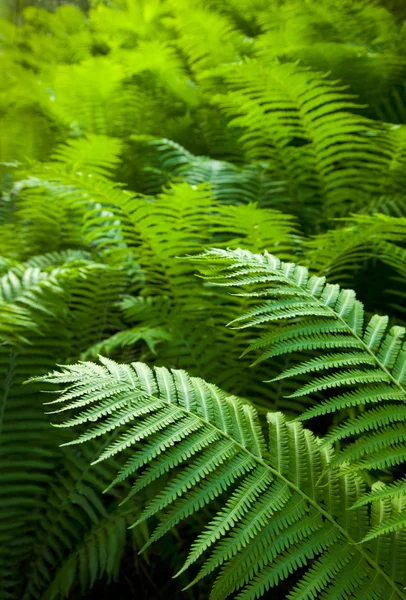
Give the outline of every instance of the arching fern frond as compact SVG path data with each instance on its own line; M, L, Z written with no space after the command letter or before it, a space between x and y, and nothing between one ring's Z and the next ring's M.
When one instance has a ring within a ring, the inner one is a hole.
M354 292L329 283L322 277L310 276L306 268L289 263L283 263L268 253L261 255L240 250L230 251L213 249L195 259L202 273L217 285L228 286L235 288L249 286L248 296L261 296L261 303L232 322L233 326L244 329L256 327L262 335L250 348L260 350L259 362L275 357L300 352L316 352L316 356L282 373L277 379L295 377L305 373L310 380L290 395L294 398L321 395L321 401L303 412L299 419L304 420L319 416L338 412L345 416L355 417L334 428L327 438L337 442L353 435L356 439L333 460L341 464L348 461L355 467L362 469L382 469L406 461L405 447L406 429L403 422L406 397L406 360L405 329L396 325L388 330L388 317L375 315L364 325L364 308ZM402 414L396 418L397 410Z
M58 358L66 360L72 355L76 358L82 349L99 340L111 326L115 309L114 304L124 284L122 273L105 265L95 263L81 253L65 252L33 257L25 263L14 264L1 279L1 301L2 324L0 328L0 457L1 463L0 484L0 596L11 600L44 598L43 593L66 558L65 552L77 553L78 532L87 533L94 516L91 507L97 486L91 487L96 480L95 473L89 476L86 489L76 490L77 496L69 494L77 484L78 464L70 470L68 511L63 512L60 502L65 492L66 472L75 461L80 462L78 453L70 456L56 448L65 438L49 428L49 420L45 417L33 385L23 386L23 382L34 373L42 374L53 366ZM64 592L63 585L70 587L73 582L68 576L74 569L76 553L65 565L66 580L59 579L59 593ZM86 573L94 573L86 558L86 547L82 553L81 573L84 582ZM55 534L53 520L56 514L59 528ZM99 572L114 573L108 568L100 567ZM71 537L66 526L69 511ZM72 498L81 508L71 504ZM110 561L112 568L118 562ZM28 572L32 576L27 583Z
M214 196L223 204L237 204L257 201L261 207L276 206L286 199L285 184L274 179L268 171L266 163L257 164L253 163L242 167L227 161L215 159L205 156L196 156L180 145L168 139L150 139L140 136L132 136L133 140L146 150L148 159L143 170L146 192L154 193L160 190L163 185L172 180L182 179L192 185L209 182Z
M346 220L345 225L318 235L306 242L301 260L311 267L317 274L327 276L330 282L335 282L353 287L361 294L363 299L367 299L372 311L375 303L379 304L382 299L392 307L401 318L405 315L403 285L406 275L406 252L404 247L406 240L406 219L402 217L389 216L381 214L372 215L355 215Z
M54 269L48 272L36 267L25 268L20 264L7 272L0 280L0 339L14 342L20 338L25 341L24 330L30 330L38 332L45 331L50 318L61 316L66 312L66 304L63 296L65 287L69 284L69 280L72 276L72 272L63 267Z
M257 10L254 14L263 32L255 40L261 56L268 57L276 57L282 61L299 62L317 71L332 74L332 78L339 80L358 96L362 104L376 105L404 78L405 64L402 47L401 29L396 23L392 13L380 4L364 0L348 2L344 0L338 4L335 0L288 0L269 4L261 10Z
M296 220L291 216L275 210L264 208L260 209L257 204L252 203L242 206L219 206L217 222L214 226L215 240L216 245L231 248L249 248L252 252L261 251L265 249L278 255L279 259L290 258L295 254L300 252L302 237L297 229ZM218 243L223 239L222 244Z
M361 600L388 595L393 598L403 598L401 571L389 569L396 557L384 558L368 544L359 544L370 524L365 506L348 513L348 506L355 503L363 490L363 483L353 474L341 474L337 467L322 478L323 470L331 461L332 451L298 423L287 423L281 413L267 414L268 437L264 432L254 408L198 378L191 378L183 371L170 371L162 367L153 370L141 363L123 365L101 358L101 364L81 363L50 374L39 380L64 386L66 391L51 406L58 415L68 410L68 418L58 427L77 427L86 425L86 430L69 444L80 444L116 431L115 439L104 448L96 463L123 455L124 462L116 478L109 487L129 479L132 485L128 500L165 474L170 476L154 499L148 504L134 526L160 513L160 521L146 547L216 498L219 505L214 516L192 544L188 557L179 574L197 562L201 566L193 583L221 568L210 597L219 600L233 595L245 600L259 598L268 590L274 588L291 573L300 570L298 580L290 591L288 598L306 600L322 594L325 599L336 600L339 589L344 595L353 594Z
M299 207L303 219L308 212L313 220L320 220L320 216L340 216L343 210L363 204L373 191L374 174L381 173L386 163L387 144L375 131L373 136L368 135L374 123L355 113L360 108L346 91L324 75L290 63L281 64L277 62L263 64L260 60L246 60L238 64L219 68L213 75L218 75L225 84L225 93L215 93L214 100L231 119L230 125L242 129L241 141L244 145L248 159L268 161L276 179L287 182L289 196L295 211ZM213 91L218 91L218 80L214 79Z
M31 341L36 341L21 352L11 345L0 344L0 459L1 463L0 484L0 594L2 598L14 600L21 597L21 587L24 583L23 564L30 559L40 512L44 509L46 502L46 486L50 483L59 453L57 446L62 440L49 429L49 420L45 417L37 390L33 385L23 386L23 382L34 373L41 374L55 364L55 352L60 350L61 341L30 334Z
M74 172L86 171L96 175L108 177L112 175L119 164L123 145L122 141L116 138L101 135L89 134L85 137L74 139L70 139L65 143L58 146L54 151L50 159L62 163Z
M174 16L171 23L178 35L177 43L183 52L190 67L197 75L206 69L222 63L230 63L238 60L243 53L250 49L250 42L238 29L233 21L225 15L210 9L202 2L196 3L192 12L182 0L170 0L174 10Z
M140 120L143 107L143 95L136 85L125 85L126 72L123 65L103 56L93 56L78 64L69 65L59 64L49 77L48 86L44 89L41 103L49 115L60 127L74 135L96 134L101 135L124 136L130 133Z
M109 584L112 580L117 579L124 554L125 555L128 533L126 529L129 523L128 518L128 510L118 510L109 512L95 524L91 528L83 538L64 559L61 565L53 576L51 582L40 597L44 600L53 600L68 595L74 585L79 581L82 594L93 586L96 581L106 577Z
M100 263L90 261L74 260L55 268L48 266L43 269L22 263L11 268L0 280L0 311L1 317L0 338L9 342L27 341L26 336L30 330L39 334L44 335L48 328L56 320L68 326L72 354L77 344L81 350L87 348L108 326L114 304L125 286L127 276L119 270ZM45 262L44 258L37 257L37 263ZM50 254L55 258L55 253Z

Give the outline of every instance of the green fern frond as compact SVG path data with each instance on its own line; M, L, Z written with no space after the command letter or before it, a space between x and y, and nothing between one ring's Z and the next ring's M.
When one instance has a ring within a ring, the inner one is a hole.
M284 188L282 184L267 174L266 165L260 165L252 164L242 168L230 162L203 156L195 156L179 144L167 139L146 139L141 136L132 136L133 140L142 147L150 151L151 157L144 168L145 184L147 193L155 193L160 190L163 184L171 180L181 179L193 185L209 182L214 196L223 204L237 204L258 201L261 206L270 206L279 202Z
M178 33L178 44L185 56L191 69L197 74L220 63L231 63L239 59L242 53L249 51L250 47L249 41L238 30L232 20L220 12L210 10L203 1L194 6L194 10L190 11L183 1L171 0L171 3L175 10L174 17L172 23L174 28Z
M349 208L354 205L351 197L360 202L372 194L374 173L382 172L388 151L387 142L376 133L369 135L373 124L362 116L356 116L353 111L359 109L349 94L326 76L289 63L267 65L265 69L260 61L246 60L240 64L218 70L218 75L225 80L227 93L215 95L215 100L231 119L231 125L242 130L241 140L246 150L246 158L269 161L276 178L287 182L289 195L293 204L300 204L302 216L311 209L318 211L325 210L327 216L339 216L343 206ZM317 219L317 214L312 214L313 218Z
M361 1L336 3L332 0L324 0L318 3L311 1L290 0L265 7L254 14L263 31L256 39L261 55L272 58L277 57L282 61L300 62L314 70L332 74L332 78L338 79L360 98L360 102L375 106L403 80L405 65L403 55L400 29L393 15L387 8L375 3ZM378 120L386 121L379 112Z
M401 280L406 276L406 253L404 247L406 239L406 221L405 217L376 214L372 216L366 215L355 215L347 220L346 225L319 235L306 242L302 259L319 274L328 276L329 281L352 286L366 298L375 293L375 303L385 298L402 318L404 312Z
M83 170L101 176L109 177L116 170L120 160L120 155L123 149L123 144L121 140L110 137L90 134L84 138L72 139L57 147L52 154L51 159L66 165L74 172Z
M358 45L389 44L397 33L394 19L391 13L382 6L362 0L349 1L345 0L339 5L332 0L323 0L317 3L312 0L305 0L304 4L298 0L291 0L270 7L263 6L262 11L258 11L258 18L263 29L270 34L267 38L275 34L274 47L308 46L310 40L316 44L322 42L338 42L345 44L357 43ZM287 36L285 39L281 40L281 36ZM293 37L295 32L298 37Z
M50 521L43 514L60 514L58 504L63 488L61 453L56 446L64 440L63 434L54 435L39 405L37 394L31 385L24 388L21 383L34 373L42 373L53 365L58 357L67 357L77 352L76 346L81 348L95 342L109 324L111 304L120 288L120 275L102 265L97 265L74 252L33 257L32 261L14 266L2 279L3 313L13 307L24 309L24 320L19 311L10 322L3 318L2 329L7 329L0 347L0 368L2 383L0 390L0 437L1 479L0 524L2 550L0 554L0 594L6 598L41 598L45 587L52 582L56 571L63 563L64 549L56 549L54 544L44 547L39 570L30 572L34 576L28 581L27 576L35 557L35 549L40 536L44 541L50 532ZM86 521L91 522L91 510L81 495L78 500L85 502L84 510L78 521L86 530ZM60 472L59 484L54 484L54 497L52 501L49 492L56 474ZM61 530L57 537L63 545L70 534ZM77 515L75 505L69 506L73 496L67 499L71 516ZM76 485L77 470L73 468L71 486ZM28 585L31 591L24 595L22 590ZM50 336L49 331L58 331L58 336ZM89 498L95 491L87 487ZM100 299L105 307L100 311Z
M102 577L105 573L111 578L117 576L127 539L126 529L129 523L130 510L119 509L113 497L109 497L109 502L102 503L99 496L101 490L105 488L114 472L114 467L112 463L107 467L91 470L88 464L94 454L91 447L84 452L79 455L65 449L62 458L58 465L58 471L47 491L46 506L39 518L40 522L36 531L35 548L28 570L27 584L22 596L24 599L45 598L56 598L60 595L66 596L77 578L83 591L91 587L97 577Z
M126 540L128 536L126 529L128 522L128 511L118 510L107 514L105 518L98 521L83 539L64 560L53 576L52 581L40 597L46 600L58 599L61 595L66 596L74 585L79 582L83 594L93 586L96 581L106 576L109 583L113 580L117 579L122 559L125 552Z
M406 88L403 85L395 88L390 96L383 99L381 98L375 109L378 117L381 121L399 124L404 124L406 121L406 110L404 93Z
M402 245L406 239L406 219L401 217L394 217L381 214L372 215L355 215L348 219L345 226L332 229L326 233L319 235L306 242L306 251L308 264L319 273L328 276L331 281L340 281L350 274L357 273L368 260L381 261L394 267L399 272L402 268L403 259L402 252Z
M110 315L120 290L124 291L127 276L118 270L99 263L74 260L55 268L49 267L43 270L39 267L32 267L23 263L11 269L0 279L0 309L2 316L2 323L0 327L0 336L7 341L27 341L28 331L44 334L56 320L68 326L70 333L72 352L77 343L80 348L85 348L108 327ZM36 262L44 263L47 257L38 258ZM53 252L48 258L56 258Z
M142 325L120 331L114 334L106 339L91 346L83 353L82 358L95 358L101 353L111 356L115 354L117 350L121 350L127 347L133 349L140 341L144 342L153 354L157 355L156 346L161 343L172 339L171 334L162 328L155 328L148 324L143 326Z
M237 287L249 286L253 298L260 290L263 302L231 322L237 328L257 328L265 334L250 348L260 348L259 362L276 356L306 351L317 351L323 354L285 372L278 379L305 373L313 378L293 393L291 397L301 397L323 392L321 401L303 412L298 419L303 420L339 411L355 417L360 409L363 414L355 421L349 421L332 431L334 442L358 433L358 438L335 459L342 462L353 459L353 465L357 466L357 459L368 455L368 460L360 460L360 468L380 469L402 461L404 453L394 451L404 442L406 434L401 425L389 424L386 411L376 411L376 404L397 403L402 406L406 399L406 351L404 341L405 329L396 325L387 331L388 318L374 315L365 326L363 306L352 290L340 290L339 286L326 283L325 278L310 276L306 268L283 262L268 254L256 255L242 250L230 251L212 249L195 259L202 273L217 285ZM365 441L360 437L366 430L370 431ZM326 372L324 376L318 377L319 370ZM334 393L335 388L341 388L338 393ZM325 351L334 351L326 355Z
M46 488L51 483L60 452L56 445L62 441L61 437L50 431L48 419L44 417L36 389L32 385L22 386L23 382L34 373L41 374L55 362L55 354L60 352L64 345L64 339L51 339L47 336L40 336L30 333L31 345L25 346L23 351L4 343L0 345L0 369L1 375L0 398L0 457L1 463L0 484L0 595L5 598L21 598L21 589L24 584L24 571L31 556L39 519L46 506Z
M38 332L47 328L47 318L61 316L66 309L66 305L63 298L64 288L69 281L70 272L62 267L46 272L34 267L22 268L15 267L9 270L0 280L0 304L1 318L0 335L3 340L10 341L14 339L24 340L24 330L30 330Z
M356 476L334 471L323 476L323 471L332 458L332 451L298 423L288 423L280 413L268 413L269 438L267 442L255 409L198 378L191 378L184 372L157 367L153 370L141 363L125 365L101 358L101 365L81 363L39 379L44 382L65 385L66 393L57 401L59 413L70 412L62 427L86 425L87 430L71 443L78 444L116 429L115 440L107 444L96 463L124 454L124 464L112 485L129 479L133 486L128 499L167 472L171 477L133 525L140 524L160 512L159 524L146 546L159 539L168 531L215 499L219 504L214 516L192 544L188 557L179 574L197 562L201 565L194 582L220 568L211 598L222 599L234 594L247 599L258 598L293 572L305 568L290 593L291 598L314 598L316 593L323 593L325 598L335 598L338 587L360 599L372 597L363 590L372 577L377 588L397 599L404 596L387 564L379 554L375 556L368 544L358 544L368 531L369 521L365 506L349 513L348 507L357 501L365 486ZM76 415L72 417L70 396L78 398ZM346 567L356 563L356 571Z

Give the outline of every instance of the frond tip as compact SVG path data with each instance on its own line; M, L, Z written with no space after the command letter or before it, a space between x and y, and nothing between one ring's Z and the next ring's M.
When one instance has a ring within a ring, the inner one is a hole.
M388 557L375 552L368 543L359 544L370 526L367 508L363 505L349 512L346 508L355 504L363 491L363 484L357 476L334 467L329 472L324 469L332 461L332 450L299 423L288 423L280 412L267 415L267 435L254 408L201 379L190 377L185 372L137 363L125 365L100 357L101 365L85 362L65 367L38 380L66 386L65 391L56 402L60 413L69 412L63 427L81 426L82 433L71 443L79 444L115 431L116 435L104 448L97 462L124 454L124 462L113 484L129 480L132 486L127 500L151 483L166 475L160 491L146 507L134 526L161 512L159 523L146 546L157 540L186 518L216 499L216 513L193 543L181 572L198 561L201 567L192 583L220 568L212 593L213 600L225 599L231 595L245 600L258 598L294 572L303 569L289 595L291 600L321 597L332 600L350 594L359 599L406 598L400 586L406 583L401 569L387 567Z

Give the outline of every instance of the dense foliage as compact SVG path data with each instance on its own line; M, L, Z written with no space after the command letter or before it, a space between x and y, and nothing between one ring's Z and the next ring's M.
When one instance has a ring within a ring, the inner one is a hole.
M2 184L0 207L0 599L17 600L103 597L249 599L397 600L406 598L406 308L406 34L401 3L360 0L121 0L111 2L94 0L90 5L9 7L0 23L0 172Z

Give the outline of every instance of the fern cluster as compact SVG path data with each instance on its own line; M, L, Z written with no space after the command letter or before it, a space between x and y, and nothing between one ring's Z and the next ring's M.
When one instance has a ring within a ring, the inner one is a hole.
M405 24L397 3L369 0L198 0L191 5L184 0L94 0L89 4L3 10L0 21L0 179L0 597L6 600L93 597L108 581L112 596L122 593L113 580L120 580L132 598L136 589L142 598L258 598L374 600L405 598L406 569L406 347L405 343L406 185ZM56 391L59 396L44 409L44 393Z

